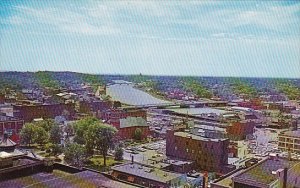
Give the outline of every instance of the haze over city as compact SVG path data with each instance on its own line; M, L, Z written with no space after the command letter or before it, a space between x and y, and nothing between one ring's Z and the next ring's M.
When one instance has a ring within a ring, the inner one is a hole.
M102 74L131 74L170 75L224 76L259 77L285 77L300 78L300 51L299 47L300 37L300 15L299 2L295 1L216 1L212 2L198 1L171 2L151 1L144 2L130 1L37 1L0 1L0 39L1 71L36 71L40 70L61 71L71 71Z

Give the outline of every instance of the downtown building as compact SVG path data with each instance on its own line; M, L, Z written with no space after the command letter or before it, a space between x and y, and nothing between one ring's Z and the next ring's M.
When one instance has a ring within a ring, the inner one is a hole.
M166 143L166 154L168 157L175 158L192 161L195 161L196 165L195 169L199 169L211 172L217 172L223 174L228 172L234 169L234 166L228 165L228 153L229 139L223 138L219 139L207 138L202 136L196 135L186 131L179 131L177 132L173 130L169 129L167 132Z
M300 153L300 130L295 130L293 131L289 131L283 132L278 135L279 136L278 143L278 149L285 152L291 152Z
M57 116L60 116L65 114L69 117L66 118L72 119L73 116L74 118L75 112L75 104L73 103L66 103L68 104L62 103L58 103L56 104L17 104L13 105L13 116L20 119L24 120L26 122L30 122L38 118L45 118L43 119L49 118L53 119Z
M136 130L136 129L140 129L142 133L141 138L142 139L146 139L150 134L149 126L147 124L147 113L145 110L139 109L125 109L127 108L121 109L122 108L118 109L110 109L103 112L102 111L101 117L105 122L113 126L118 129L118 131L117 136L118 136L122 139L132 139Z

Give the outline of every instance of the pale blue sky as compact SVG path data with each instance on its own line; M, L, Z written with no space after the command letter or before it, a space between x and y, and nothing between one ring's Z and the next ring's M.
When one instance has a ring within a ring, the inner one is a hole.
M0 1L0 70L29 71L45 70L60 71L70 71L109 74L139 74L217 76L284 77L300 77L300 1L216 1L212 2L200 1L105 1L66 1L62 0L44 1L5 1Z

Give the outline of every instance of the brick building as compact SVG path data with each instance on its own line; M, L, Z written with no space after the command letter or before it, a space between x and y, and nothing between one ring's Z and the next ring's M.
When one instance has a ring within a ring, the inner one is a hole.
M0 116L0 137L4 136L4 133L7 133L10 137L10 139L17 143L20 141L19 134L24 124L24 121L17 118L1 115Z
M20 105L13 105L13 116L17 118L23 119L26 122L30 122L34 119L39 118L50 118L54 119L57 116L63 115L65 112L70 120L75 114L75 104L71 103L65 104L60 103L58 104L40 104Z
M287 131L279 134L278 147L280 150L288 152L286 151L288 151L300 153L300 130L297 130L293 131Z
M207 138L192 134L188 132L176 132L173 130L167 130L166 147L166 152L167 156L187 160L191 160L196 162L197 168L204 170L211 171L220 172L218 173L223 173L227 172L229 166L228 163L228 151L229 139L213 139Z
M269 158L259 163L232 177L233 185L234 188L257 188L261 187L268 188L292 188L300 186L300 165L299 161L291 161L281 158L275 157L277 158Z
M185 174L183 174L167 171L152 167L135 163L128 163L126 164L119 165L111 167L112 171L111 175L115 178L123 181L133 183L145 187L158 187L162 188L177 187L200 187L201 184L203 184L203 178L199 177L194 177L196 178L189 177Z
M118 129L119 127L120 129L120 121L121 119L125 119L128 117L140 117L146 120L147 118L147 113L145 110L137 109L110 109L101 113L100 117L107 122L107 123L112 125Z
M5 101L5 95L0 93L0 104L3 104Z
M84 113L89 114L93 112L97 114L99 114L103 111L108 109L111 108L112 104L110 101L103 101L98 100L94 101L80 101L79 104L79 111L80 113Z
M249 135L250 135L254 133L254 129L257 124L253 121L237 121L239 122L234 122L230 123L230 125L226 127L226 130L228 137L229 138L233 140L244 140L248 134Z
M142 133L141 138L143 139L147 138L150 134L149 126L147 124L147 114L145 110L137 109L111 109L105 111L101 113L101 118L118 129L118 136L123 139L129 139L133 138L134 133L136 129L140 129Z

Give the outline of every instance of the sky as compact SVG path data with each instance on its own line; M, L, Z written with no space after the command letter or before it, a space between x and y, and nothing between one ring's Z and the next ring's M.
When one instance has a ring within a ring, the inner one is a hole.
M277 77L300 78L300 1L276 1L272 0L258 1L251 0L247 1L123 1L83 1L60 0L44 1L32 0L20 1L0 0L0 71L36 71L40 70L61 71L70 71L101 74L133 74L168 75L219 76L262 77Z

